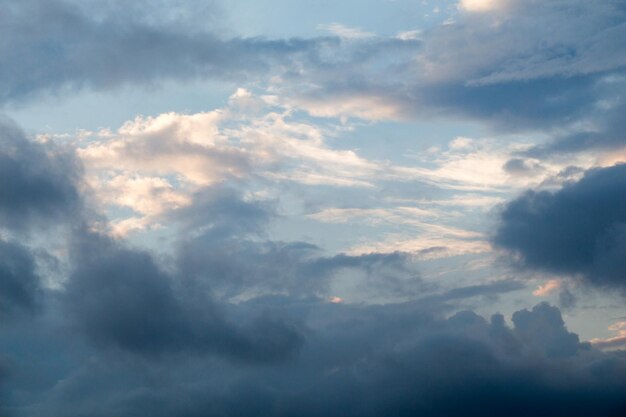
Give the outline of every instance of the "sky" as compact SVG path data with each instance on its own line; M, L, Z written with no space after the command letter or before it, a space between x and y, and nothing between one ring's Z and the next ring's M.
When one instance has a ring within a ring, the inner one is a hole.
M395 416L626 416L626 3L622 0L316 0L0 0L0 416L30 417Z

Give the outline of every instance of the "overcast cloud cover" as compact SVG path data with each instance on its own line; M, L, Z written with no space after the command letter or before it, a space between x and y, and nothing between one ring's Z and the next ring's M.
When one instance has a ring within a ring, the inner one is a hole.
M626 117L626 3L620 0L478 0L420 1L348 0L344 2L263 0L210 1L0 0L0 415L9 417L152 416L626 416Z

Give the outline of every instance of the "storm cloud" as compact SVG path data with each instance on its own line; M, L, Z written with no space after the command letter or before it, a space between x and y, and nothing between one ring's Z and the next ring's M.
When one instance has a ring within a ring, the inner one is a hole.
M26 138L25 134L11 121L0 118L0 226L14 230L21 230L37 226L45 226L57 221L67 220L69 217L78 215L80 211L79 193L77 187L81 171L80 166L71 153L59 148L34 142Z
M136 416L148 413L157 416L179 415L190 416L222 415L309 416L445 415L461 413L468 416L480 416L489 413L517 416L586 415L621 416L626 406L624 400L626 363L618 354L602 353L581 342L565 328L558 309L544 303L513 315L513 327L508 326L500 314L488 320L470 311L459 312L446 319L433 315L416 304L360 307L275 299L264 301L296 316L306 316L313 330L301 352L284 366L269 368L202 360L159 361L136 366L131 362L96 357L73 372L51 390L46 402L27 409L13 408L17 415L35 415L45 409L50 416L107 415Z
M229 323L213 300L210 293L198 291L183 279L177 279L160 268L149 253L127 248L105 237L83 232L75 236L74 269L62 296L69 322L95 343L107 347L117 348L142 355L178 352L215 353L243 360L258 361L280 359L298 349L302 342L302 337L295 326L283 321L260 316L252 318L250 323Z
M582 276L587 283L603 287L626 288L626 165L622 164L611 167L588 170L580 181L566 184L558 191L528 191L505 206L500 214L500 223L493 238L494 244L518 256L520 266L527 268L572 276Z
M35 261L29 250L16 243L11 242L7 242L0 240L0 312L1 320L4 321L13 316L22 313L31 313L35 311L40 294L40 279L35 270Z

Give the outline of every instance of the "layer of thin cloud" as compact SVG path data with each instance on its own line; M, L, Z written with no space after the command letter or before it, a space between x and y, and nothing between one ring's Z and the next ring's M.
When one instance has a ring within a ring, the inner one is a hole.
M490 245L485 239L475 238L460 239L446 235L445 232L436 234L422 233L418 238L405 234L388 234L375 242L371 242L357 245L347 252L352 254L375 253L392 253L399 252L412 254L416 259L427 260L433 260L471 254L482 254L490 252L492 249Z
M405 118L405 110L401 104L387 98L375 95L362 94L364 95L353 94L342 97L336 97L330 102L322 97L311 95L294 98L294 104L316 117L337 118L344 120L351 118L357 118L370 121L399 120Z
M626 346L626 322L620 321L615 323L608 327L608 330L613 332L616 334L614 336L602 339L603 338L595 338L590 340L590 343L595 347L599 349L608 350L623 350Z

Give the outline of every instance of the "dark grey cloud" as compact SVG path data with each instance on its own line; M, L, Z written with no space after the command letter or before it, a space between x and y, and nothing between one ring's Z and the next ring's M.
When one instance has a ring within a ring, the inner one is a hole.
M500 215L500 223L493 238L494 244L515 254L519 259L519 265L526 268L582 277L588 283L604 287L626 288L626 165L621 164L611 167L588 170L580 181L566 184L559 191L528 191L505 206Z
M297 351L302 342L302 337L295 323L263 316L249 317L245 322L231 323L214 300L208 288L197 288L190 280L166 273L149 253L127 248L105 237L90 233L81 233L76 238L73 252L74 268L62 296L63 303L70 323L96 344L142 355L154 355L183 352L203 354L217 354L245 361L268 361L284 359Z
M29 141L20 129L8 120L0 120L0 226L13 230L22 230L37 226L43 226L77 216L80 211L80 200L77 188L81 170L71 153L54 147Z
M406 43L404 48L388 48L380 41L378 47L386 53L384 59L371 52L372 61L355 59L356 66L349 68L331 63L316 66L312 74L316 88L301 93L312 101L340 100L363 96L381 97L398 106L401 116L409 118L462 118L481 121L500 132L541 132L554 138L548 143L534 149L531 154L545 156L558 152L576 152L591 148L611 148L624 146L623 123L623 110L626 94L624 79L626 65L624 44L620 41L626 34L626 11L622 1L608 1L601 4L579 0L534 2L510 0L502 7L486 13L461 13L451 23L435 27L421 34L420 40ZM359 55L348 49L342 56ZM374 49L377 41L370 41L370 47Z
M284 300L286 310L297 316L304 311L313 330L299 355L290 362L279 366L258 367L204 360L189 361L181 359L138 364L109 357L94 357L65 376L63 382L52 387L42 402L28 407L13 406L16 415L31 416L46 410L47 415L71 417L80 415L105 416L113 413L122 417L144 415L219 416L377 416L381 415L480 416L487 414L519 416L584 416L589 415L622 416L626 408L624 399L626 364L620 354L597 352L565 328L558 309L545 304L515 313L511 328L500 314L488 320L469 311L459 312L448 318L434 316L414 303L382 306L345 306L309 301Z
M48 298L43 316L27 328L0 329L0 349L9 354L10 371L3 377L1 414L12 416L121 416L277 416L478 415L489 413L517 416L590 415L621 416L626 409L626 361L618 354L598 352L568 330L557 308L544 304L512 314L512 328L500 314L486 319L470 311L457 312L460 301L518 290L522 283L512 280L452 289L432 295L438 289L421 287L424 296L411 302L380 305L334 304L316 295L324 290L328 277L340 271L358 271L383 283L394 277L417 279L415 270L403 253L325 256L317 247L302 242L283 244L260 239L272 210L263 203L247 202L236 189L216 189L198 194L188 217L199 232L188 226L175 258L167 259L91 231L76 228L69 248L71 272L62 290L44 290L42 295ZM38 366L32 366L32 357L45 358ZM234 295L245 295L239 302L226 301ZM255 294L256 289L270 290L271 295Z
M460 287L449 290L441 296L442 300L454 300L479 296L486 297L496 296L500 294L519 290L525 287L519 280L502 280L491 283L474 285L464 287Z
M526 310L522 310L514 313L512 320L515 326L515 330L517 337L524 340L527 346L540 350L548 357L567 357L575 355L581 349L590 349L590 346L580 344L578 336L568 331L562 318L559 309L544 303L534 307L532 311Z
M624 72L618 75L599 80L595 83L593 96L589 98L589 107L577 117L587 125L584 129L578 129L574 131L556 135L553 141L534 147L525 153L529 155L540 156L548 156L552 154L559 154L585 151L587 149L599 149L609 150L613 148L623 148L626 143L626 137L624 133L626 126L623 115L626 110L626 80Z
M566 288L559 292L559 305L561 309L566 310L573 308L577 303L577 299L576 296L568 289Z
M200 10L197 5L181 3L180 9L188 11L169 23L168 13L163 10L163 5L147 2L131 6L124 2L85 2L29 0L17 3L6 0L1 2L3 12L0 19L0 55L3 64L0 68L0 103L15 102L43 92L58 92L86 87L108 89L127 84L145 84L166 79L186 79L210 76L246 80L250 74L258 74L267 71L274 60L288 60L289 55L309 50L316 42L301 40L225 39L217 33L206 28L190 27L189 18Z
M468 85L467 80L443 82L419 87L416 92L422 100L416 102L415 112L432 109L429 113L445 117L453 115L485 121L497 129L503 131L530 131L544 129L552 129L570 124L588 115L593 107L593 103L597 98L592 88L598 77L594 75L567 77L554 76L524 80L508 80L486 85Z
M441 79L434 86L433 99L453 108L461 108L466 114L509 126L530 129L560 128L593 114L595 119L606 113L597 107L603 99L623 97L625 90L620 83L610 88L605 81L612 74L622 74L626 66L624 46L618 39L626 32L626 10L622 1L610 1L599 4L582 1L555 0L543 2L513 0L501 3L502 7L487 13L463 13L456 24L442 26L427 34L423 59L433 68L433 77Z
M9 242L0 240L0 322L5 322L8 318L25 313L33 313L36 309L41 294L40 279L35 270L35 261L29 250L17 243Z

